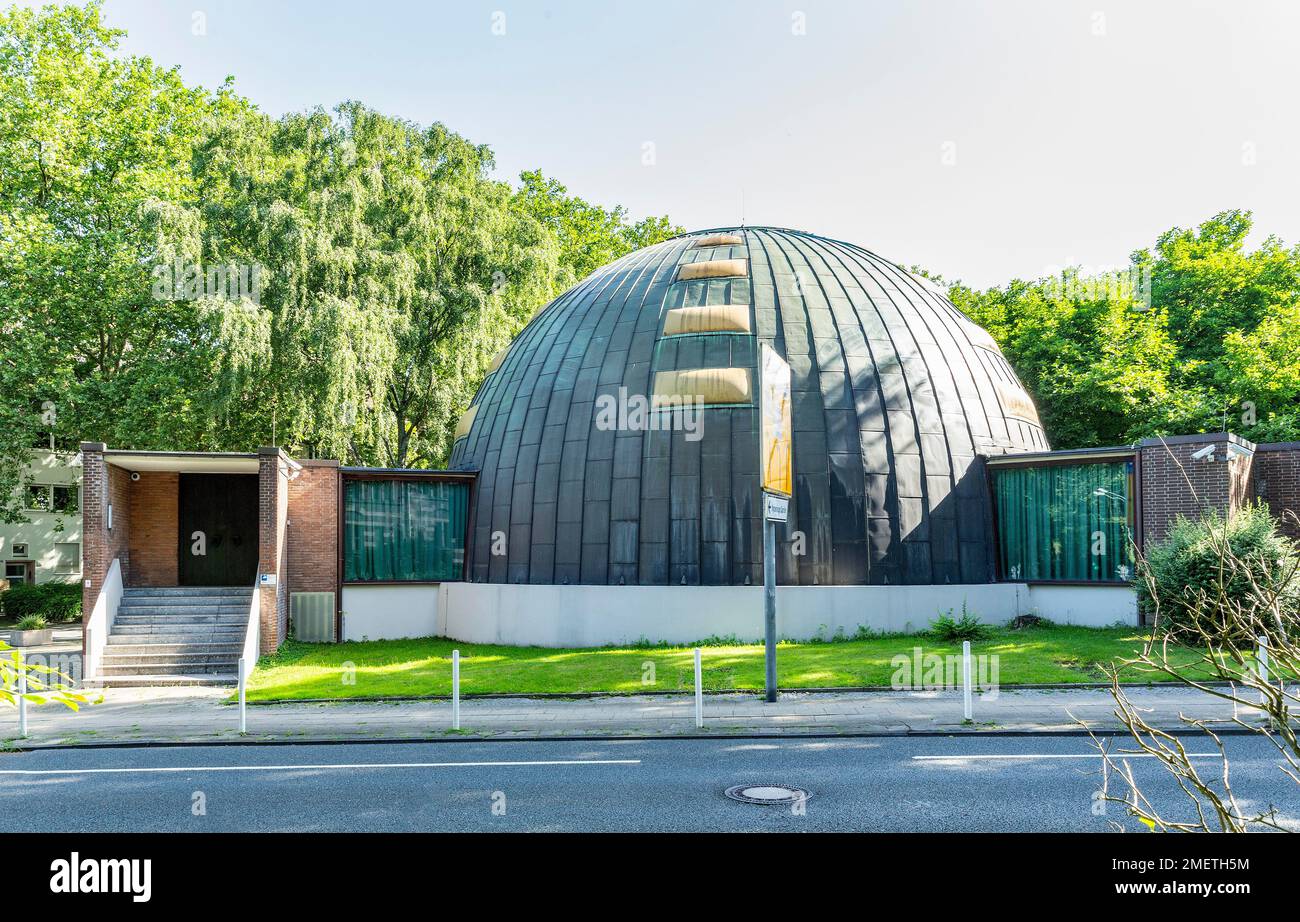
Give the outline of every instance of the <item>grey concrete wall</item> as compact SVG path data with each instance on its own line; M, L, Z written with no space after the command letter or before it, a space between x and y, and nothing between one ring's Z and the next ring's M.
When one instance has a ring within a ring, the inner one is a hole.
M1058 623L1097 627L1117 624L1134 625L1139 624L1136 593L1131 586L1032 585L1027 587L1026 612L1036 614Z
M349 585L342 588L342 641L352 641L422 637L440 634L438 619L440 588L436 583L406 586L386 585L365 586Z
M553 647L589 647L645 641L688 644L710 636L734 636L743 641L759 641L762 635L762 587L557 586L443 583L437 611L436 634L470 642ZM1018 583L936 586L778 586L778 631L783 638L804 639L854 633L862 626L874 631L911 633L922 631L942 612L961 613L962 606L988 624L1003 624L1017 615L1032 611L1053 621L1091 626L1138 623L1133 591L1126 587L1032 587Z

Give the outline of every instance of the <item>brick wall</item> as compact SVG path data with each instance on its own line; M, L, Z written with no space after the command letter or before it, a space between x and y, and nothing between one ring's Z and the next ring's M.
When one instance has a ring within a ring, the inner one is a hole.
M286 527L289 501L288 480L291 461L276 447L259 448L259 574L276 574L276 585L259 587L260 631L261 653L266 654L278 649L287 634Z
M336 592L338 584L338 512L340 481L339 461L300 461L302 468L298 477L288 483L288 510L287 581L289 592Z
M1283 532L1293 538L1300 540L1300 522L1296 521L1300 515L1300 442L1285 443L1266 443L1256 446L1254 473L1254 494L1267 503L1273 516L1280 520Z
M1227 433L1146 439L1140 444L1142 529L1144 544L1163 539L1179 516L1191 519L1199 518L1205 510L1212 509L1229 516L1253 497L1253 444ZM1214 446L1213 459L1195 459L1192 455L1210 445ZM1228 452L1229 443L1241 450Z
M129 549L130 532L129 473L107 464L104 457L105 446L101 443L82 443L83 479L82 512L83 625L88 620L113 560L118 559L124 586L131 577ZM108 508L112 505L112 528L108 529Z
M130 510L131 532L129 545L132 570L129 586L177 586L179 577L178 572L179 521L178 510L179 474L172 472L139 472L139 480L130 483Z

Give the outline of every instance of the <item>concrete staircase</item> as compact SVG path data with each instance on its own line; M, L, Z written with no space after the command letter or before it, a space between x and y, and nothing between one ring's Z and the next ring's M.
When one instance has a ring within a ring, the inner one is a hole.
M253 591L251 587L125 588L105 649L101 676L105 687L168 685L224 685L237 683L237 663L241 654Z

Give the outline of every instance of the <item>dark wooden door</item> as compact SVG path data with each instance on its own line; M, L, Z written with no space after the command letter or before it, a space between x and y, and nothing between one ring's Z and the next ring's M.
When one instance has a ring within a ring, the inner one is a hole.
M179 524L179 583L183 586L251 586L257 572L259 549L258 522L259 518L258 477L254 475L222 474L181 474L179 478L178 510Z

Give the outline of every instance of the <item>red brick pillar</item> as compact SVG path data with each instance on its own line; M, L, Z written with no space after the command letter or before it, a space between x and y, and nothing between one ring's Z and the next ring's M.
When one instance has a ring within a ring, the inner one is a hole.
M124 586L129 579L129 473L107 464L105 458L106 446L102 443L81 443L82 467L82 503L83 647L84 651L84 624L88 619L114 559L118 559ZM108 527L111 507L112 528Z
M1252 470L1255 450L1254 444L1228 432L1146 439L1140 444L1142 532L1144 543L1157 542L1165 537L1178 517L1196 519L1209 509L1229 518L1251 499Z
M289 496L288 479L292 462L278 447L259 448L259 578L260 636L261 654L274 652L286 638L288 619L286 573L286 528ZM261 580L268 575L275 575L270 585Z

